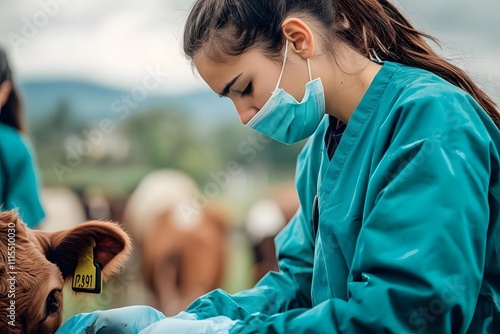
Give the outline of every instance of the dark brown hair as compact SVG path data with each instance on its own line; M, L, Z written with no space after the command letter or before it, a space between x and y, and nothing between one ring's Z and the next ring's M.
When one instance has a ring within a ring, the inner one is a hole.
M279 1L257 0L197 0L188 17L184 32L184 53L190 59L209 42L210 48L203 48L203 52L212 60L223 61L225 55L239 55L249 48L259 46L270 55L280 54L284 42L281 31L281 24L289 14L309 15L317 19L329 31L366 57L375 54L384 60L396 62L430 71L469 93L487 113L500 129L500 112L493 100L479 88L465 72L434 52L425 39L437 42L434 38L417 30L389 0L283 0Z
M25 130L24 127L22 115L22 107L20 98L16 90L12 77L12 73L10 69L7 57L4 51L0 49L0 84L8 80L12 83L12 88L10 93L5 104L1 109L0 114L0 122L10 126L22 132Z

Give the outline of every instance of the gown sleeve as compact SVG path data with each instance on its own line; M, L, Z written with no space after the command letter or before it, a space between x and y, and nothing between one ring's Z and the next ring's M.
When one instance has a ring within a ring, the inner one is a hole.
M367 197L374 199L367 206L356 247L348 287L348 299L329 299L311 308L286 310L275 306L267 312L260 312L255 308L242 320L237 322L229 333L452 333L465 332L472 318L482 279L489 218L488 194L492 141L476 113L476 106L465 96L457 94L445 98L428 96L409 101L398 109L398 120L394 121L387 149L371 176ZM282 258L294 258L286 268L288 275L280 274L272 277L284 277L279 281L273 278L272 289L280 289L284 292L292 286L295 295L301 287L304 295L309 292L309 287L290 283L299 267L297 259L300 254L292 247L281 248ZM293 241L298 248L300 242Z

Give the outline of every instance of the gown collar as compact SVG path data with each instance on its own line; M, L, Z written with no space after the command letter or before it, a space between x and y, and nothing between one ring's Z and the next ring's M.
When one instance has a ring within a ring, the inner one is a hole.
M401 66L397 63L387 61L382 63L382 67L376 75L370 85L352 114L346 127L342 135L342 139L338 145L330 161L322 164L323 166L320 176L321 184L318 185L321 193L322 191L325 195L331 191L349 154L355 145L360 139L360 135L367 124L371 116L379 109L381 100L394 74ZM336 127L336 118L329 118L330 126ZM320 200L320 206L326 200L328 196L323 196ZM324 153L328 159L327 147L323 147ZM330 132L326 131L325 136Z
M358 133L364 128L366 121L372 113L378 109L380 104L380 101L393 75L400 66L396 63L386 61L381 63L382 67L376 75L357 106L353 112L345 129L342 136L344 142L349 140L344 140L346 136L351 141L356 138ZM333 127L333 132L327 130L324 140L325 145L331 139L326 137L336 132L338 119L332 116L328 119L329 123L328 128ZM342 146L347 146L339 144L338 150Z

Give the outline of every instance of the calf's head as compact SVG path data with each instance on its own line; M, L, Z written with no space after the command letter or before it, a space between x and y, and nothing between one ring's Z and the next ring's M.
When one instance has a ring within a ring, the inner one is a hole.
M62 291L63 285L71 280L79 258L85 252L93 245L94 261L99 264L102 269L102 278L105 280L117 273L129 254L131 247L130 238L118 225L110 222L92 221L83 223L74 228L65 231L51 232L30 229L20 220L15 211L0 212L0 327L3 333L53 333L60 327L62 318Z

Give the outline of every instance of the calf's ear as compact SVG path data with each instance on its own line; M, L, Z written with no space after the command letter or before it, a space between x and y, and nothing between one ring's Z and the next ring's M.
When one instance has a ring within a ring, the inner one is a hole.
M94 245L93 252L94 262L98 263L102 270L102 276L104 280L109 279L113 274L117 273L124 264L131 250L131 241L129 236L116 223L100 221L89 221L81 224L74 228L68 230L51 233L49 236L50 244L47 254L47 258L59 267L65 279L72 277L79 259L84 253L88 252L89 248Z

